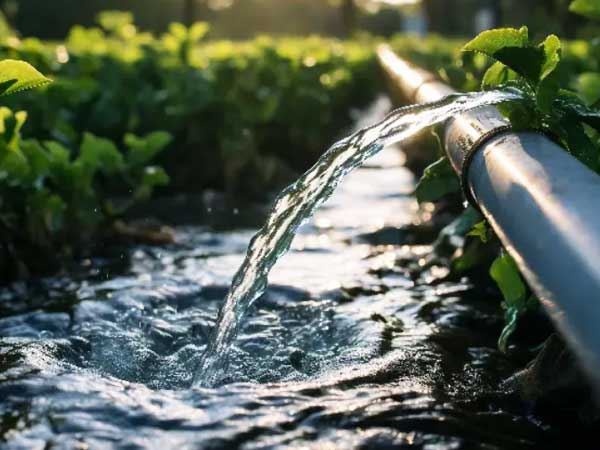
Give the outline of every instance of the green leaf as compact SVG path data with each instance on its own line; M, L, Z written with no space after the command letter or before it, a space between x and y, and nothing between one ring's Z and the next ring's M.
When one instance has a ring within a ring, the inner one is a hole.
M137 167L141 166L149 162L172 141L172 137L169 133L162 131L156 131L143 137L139 137L130 133L125 135L125 143L128 148L127 161L130 166Z
M0 157L0 178L6 178L10 179L10 185L19 185L25 183L29 174L29 166L27 160L21 152L18 150L6 152Z
M135 200L142 200L150 197L155 187L167 185L170 181L169 177L161 167L153 166L146 167L143 174L139 185L134 195Z
M543 43L536 47L529 44L527 28L519 30L507 28L487 31L482 33L466 45L462 50L481 52L503 64L524 77L529 81L536 84L548 76L554 71L560 60L561 42L555 35L549 36ZM500 84L502 79L508 76L497 64L491 68L485 76L483 85L487 86Z
M91 180L90 174L83 174L83 170L80 164L74 164L71 160L70 151L58 142L54 141L44 141L43 144L49 156L50 166L48 176L56 186L59 192L66 193L65 198L72 196L77 196L84 193L89 193Z
M21 143L20 150L27 160L28 162L31 177L35 180L42 178L47 174L50 167L50 156L48 152L47 153L37 140L26 140Z
M567 116L562 118L560 125L563 132L561 134L564 140L566 141L569 151L578 159L593 170L596 170L598 166L598 149L594 143L586 133L585 129L576 116Z
M562 111L565 116L571 116L599 131L600 131L600 112L598 109L590 107L582 103L580 99L574 94L569 92L561 91L559 94L559 98L555 109Z
M541 69L540 80L543 80L551 74L552 74L557 67L561 59L561 41L556 35L549 35L546 39L540 46L542 48L544 55L544 61Z
M497 106L498 110L509 120L514 130L525 130L537 127L538 125L538 116L533 103L517 102L507 103Z
M482 83L482 89L487 90L504 84L511 79L515 79L515 73L509 69L506 65L502 63L497 61L487 70L483 78Z
M180 23L174 22L170 24L169 25L168 30L171 35L172 35L181 41L188 39L188 34L189 32L187 27Z
M14 113L8 108L4 107L0 107L0 144L2 150L17 151L19 146L21 137L20 132L27 118L27 112L21 111Z
M506 309L505 316L505 325L498 340L498 348L502 353L506 353L508 346L508 341L510 337L516 330L518 324L518 320L521 312L518 308L511 308Z
M485 249L485 244L478 240L467 242L456 252L452 256L450 266L452 275L458 275L466 272L485 263L485 259L487 255L487 251Z
M519 30L511 28L503 28L485 31L481 33L463 47L463 51L474 51L482 53L494 58L498 51L507 48L523 48L528 45L528 32L526 26Z
M440 234L443 234L451 236L464 236L478 223L482 221L482 215L473 207L469 206L452 222L444 228Z
M0 95L6 95L41 86L51 82L52 81L44 76L32 66L28 63L21 61L7 59L0 62Z
M438 72L442 80L449 84L449 85L458 88L466 85L467 79L467 73L461 68L453 66L448 66L440 69Z
M506 47L497 51L493 57L506 65L511 69L521 75L529 81L535 83L539 81L543 64L545 58L543 49L539 47Z
M450 258L455 253L458 248L462 248L465 241L464 239L468 232L479 222L483 219L482 215L473 207L469 206L455 219L449 224L442 229L433 245L435 253L439 255L445 255Z
M14 148L18 147L20 143L21 137L20 132L26 121L28 116L25 111L19 111L14 114L14 122L12 123L13 127L12 129L10 145Z
M474 225L473 229L466 234L469 236L479 237L483 243L487 243L489 240L489 228L486 221L484 220Z
M569 9L571 12L585 16L594 19L600 19L600 0L576 0L571 3Z
M47 231L56 232L62 228L64 221L64 216L67 206L60 196L51 193L45 189L30 195L27 199L27 207L29 211L29 218L30 222L36 222L44 227Z
M68 149L59 143L55 141L45 141L44 146L48 151L50 158L53 163L60 164L69 164L70 158L70 153Z
M208 33L210 29L210 25L205 22L197 22L192 24L189 30L189 34L191 42L196 42L201 40Z
M600 73L594 72L587 72L581 74L577 79L576 85L578 93L586 103L588 105L592 105L596 103L600 100Z
M417 186L415 191L417 199L420 203L425 202L433 202L450 193L457 192L460 190L460 184L458 178L451 165L448 158L444 157L426 168Z
M490 274L497 284L501 291L504 298L504 301L507 307L515 307L525 303L526 289L517 266L512 257L508 254L504 254L496 259L493 263L490 270Z
M145 169L144 174L141 181L143 185L155 187L156 186L163 186L169 183L169 177L166 173L161 167L155 166L150 166Z
M116 147L113 142L107 139L97 137L90 133L85 133L77 162L87 168L92 173L97 170L109 175L117 172L122 169L124 164L123 157Z
M557 78L553 73L551 75L543 79L539 84L536 91L536 104L542 112L548 113L552 113L552 106L558 95L560 88L560 84Z
M97 21L99 25L103 28L108 31L117 31L124 27L132 24L134 19L132 13L124 11L112 10L100 12L97 16Z

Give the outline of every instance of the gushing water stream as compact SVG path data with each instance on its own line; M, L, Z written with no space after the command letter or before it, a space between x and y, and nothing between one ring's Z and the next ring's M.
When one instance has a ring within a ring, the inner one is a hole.
M359 130L350 136L339 141L329 148L316 164L278 196L265 224L250 242L244 262L235 275L220 312L208 346L195 377L195 385L213 386L227 373L228 350L238 331L241 321L252 303L264 293L267 286L269 273L280 257L288 251L296 231L301 224L311 217L316 208L328 199L345 176L387 145L400 142L428 127L445 121L457 114L483 106L521 100L523 96L518 90L495 90L491 91L451 95L433 103L409 106L395 110L380 122Z
M247 313L230 348L227 372L210 388L190 388L209 341L206 331L212 328L234 274L242 262L249 240L262 222L265 210L238 203L240 215L221 197L202 197L199 207L213 210L201 225L176 225L177 242L169 246L114 246L68 274L0 288L0 448L10 450L51 448L138 449L195 448L255 450L261 448L353 449L374 448L558 450L572 446L573 436L583 443L600 441L598 423L582 424L571 395L550 395L560 406L534 408L519 397L514 383L505 384L532 354L527 344L513 348L510 358L497 350L497 338L504 323L503 311L484 283L472 282L468 276L457 280L449 273L444 258L427 261L445 217L430 220L428 208L416 210L413 175L402 166L403 152L391 145L347 176L311 221L297 231L287 256L269 275L269 285L252 314ZM390 106L382 97L361 115L361 123L377 123ZM170 202L155 209L166 217L174 216ZM538 343L545 332L536 330L531 342Z

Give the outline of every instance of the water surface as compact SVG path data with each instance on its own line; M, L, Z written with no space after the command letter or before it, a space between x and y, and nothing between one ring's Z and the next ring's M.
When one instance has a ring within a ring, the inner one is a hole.
M499 384L517 368L494 348L503 321L497 301L472 287L467 279L460 283L445 281L444 267L418 268L432 248L402 228L422 218L411 195L415 179L402 167L400 154L392 147L349 176L328 203L299 232L287 257L272 271L270 287L244 323L231 351L229 377L213 388L192 387L193 376L234 273L242 261L254 228L222 231L199 227L177 227L178 244L163 248L137 246L120 257L85 261L81 273L0 290L0 447L8 449L180 449L264 449L271 448L334 449L364 448L457 449L558 449L583 432L569 424L533 415L530 408L499 389Z
M265 292L270 272L281 257L287 253L298 227L308 220L319 206L328 200L344 177L382 150L385 146L401 142L434 125L444 122L457 114L477 108L512 101L523 101L524 95L520 90L506 89L450 95L432 103L411 105L396 109L380 120L360 128L349 136L338 141L325 151L318 161L297 180L278 195L265 223L251 240L243 263L233 277L231 287L224 300L206 352L196 373L195 385L214 386L229 375L228 359L229 351L249 308Z

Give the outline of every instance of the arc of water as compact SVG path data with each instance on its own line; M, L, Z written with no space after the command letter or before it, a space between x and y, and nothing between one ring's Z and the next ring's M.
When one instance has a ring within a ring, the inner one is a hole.
M253 302L263 294L267 286L269 273L275 264L289 249L296 231L300 225L310 218L317 207L327 200L344 177L387 145L400 142L428 127L445 121L458 113L489 105L524 99L524 95L516 89L507 89L463 94L453 94L433 103L407 106L393 111L380 122L362 129L332 145L315 164L294 183L282 191L275 201L265 224L251 240L243 263L233 278L232 284L219 313L209 344L195 375L195 385L213 386L226 373L229 347L235 338L243 318Z

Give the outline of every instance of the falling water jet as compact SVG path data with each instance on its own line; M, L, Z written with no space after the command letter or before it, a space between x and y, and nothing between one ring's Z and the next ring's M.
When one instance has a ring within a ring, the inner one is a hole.
M221 308L207 348L194 377L194 385L210 387L218 383L227 373L229 347L236 336L243 317L255 300L265 292L268 282L268 276L273 266L289 249L298 227L311 217L316 208L328 199L345 176L387 145L400 142L431 126L445 121L457 114L480 107L524 99L523 93L515 88L463 94L453 94L433 103L407 106L393 111L380 122L362 129L332 145L315 164L294 183L282 191L275 201L265 224L251 240L243 263L234 276L231 287Z

